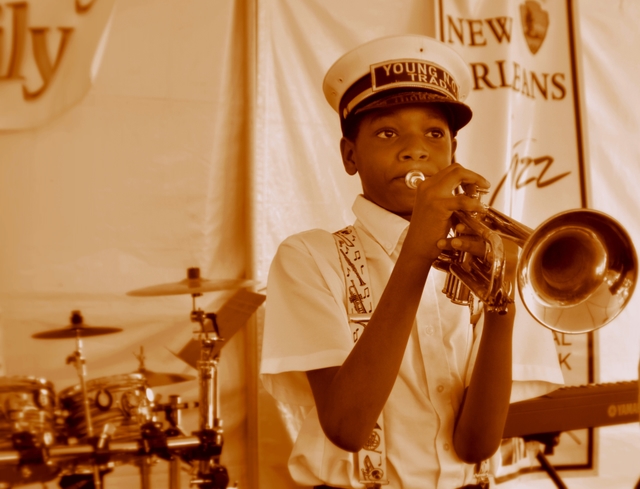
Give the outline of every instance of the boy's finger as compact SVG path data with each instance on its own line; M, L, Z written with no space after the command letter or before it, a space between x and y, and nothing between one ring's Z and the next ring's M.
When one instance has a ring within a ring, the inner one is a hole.
M484 258L486 251L486 245L484 241L478 238L473 238L457 237L452 239L451 240L451 247L456 250L463 251L470 253L477 257Z

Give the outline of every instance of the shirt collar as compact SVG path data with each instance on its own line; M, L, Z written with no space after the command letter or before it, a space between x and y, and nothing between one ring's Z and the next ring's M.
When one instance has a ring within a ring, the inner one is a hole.
M390 256L403 242L409 225L408 221L386 210L374 203L368 200L363 195L358 195L352 207L354 214L364 227L372 236L385 250Z

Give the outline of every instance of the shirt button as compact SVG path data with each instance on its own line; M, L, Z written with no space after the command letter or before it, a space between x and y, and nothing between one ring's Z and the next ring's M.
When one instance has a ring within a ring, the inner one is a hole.
M426 331L427 335L433 336L434 332L435 331L433 326L430 325L426 327Z
M450 447L448 443L445 443L443 447L445 451L448 451Z
M444 388L444 386L442 385L438 385L437 390L439 393L443 392Z

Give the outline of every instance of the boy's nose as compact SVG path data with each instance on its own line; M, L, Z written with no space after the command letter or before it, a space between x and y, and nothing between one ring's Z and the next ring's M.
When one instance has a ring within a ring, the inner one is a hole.
M415 137L407 141L403 148L400 152L399 156L401 160L419 160L423 161L429 159L429 154L427 150L426 146L423 141L419 138Z

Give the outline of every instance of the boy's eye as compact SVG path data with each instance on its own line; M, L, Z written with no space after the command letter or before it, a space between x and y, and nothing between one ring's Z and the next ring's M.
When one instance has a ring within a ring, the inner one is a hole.
M439 129L435 129L427 131L426 135L430 137L436 138L440 138L444 137L444 131L443 131Z
M396 136L396 132L392 130L387 129L379 131L376 135L380 138L387 139Z

